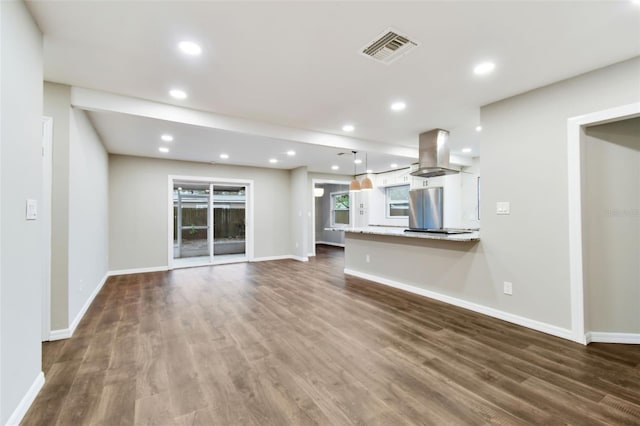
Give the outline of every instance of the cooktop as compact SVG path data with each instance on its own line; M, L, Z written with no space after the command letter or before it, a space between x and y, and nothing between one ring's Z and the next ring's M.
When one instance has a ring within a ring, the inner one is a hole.
M405 232L423 232L428 233L451 234L459 234L470 233L474 231L467 229L449 228L427 229L410 228L405 230Z

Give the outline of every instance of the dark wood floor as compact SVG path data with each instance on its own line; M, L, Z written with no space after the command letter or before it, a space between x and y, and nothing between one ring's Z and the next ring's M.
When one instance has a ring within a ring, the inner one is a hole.
M586 347L447 305L342 274L343 258L341 250L324 247L309 264L286 260L260 263L226 265L114 277L105 284L72 339L44 344L43 359L46 383L23 422L27 425L124 425L128 424L191 425L304 425L502 424L640 424L640 350L639 346L593 344Z

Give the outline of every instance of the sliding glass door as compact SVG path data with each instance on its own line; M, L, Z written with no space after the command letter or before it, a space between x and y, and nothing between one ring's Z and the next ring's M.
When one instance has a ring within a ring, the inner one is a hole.
M173 181L173 257L175 266L186 266L246 260L246 249L247 187L243 185L229 185L213 182L199 182Z
M233 256L246 255L246 250L245 232L246 226L246 188L243 186L237 187L213 185L213 253L216 257L222 255Z
M174 183L173 199L174 227L174 258L208 258L210 254L210 241L211 237L210 226L210 184L184 183Z

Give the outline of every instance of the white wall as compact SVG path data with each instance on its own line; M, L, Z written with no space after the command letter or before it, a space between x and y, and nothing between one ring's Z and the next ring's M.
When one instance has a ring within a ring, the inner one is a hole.
M308 207L310 211L314 212L312 220L309 220L307 224L307 250L308 256L312 256L315 252L314 241L314 237L316 225L315 218L315 199L313 192L314 182L318 183L322 182L326 183L333 182L344 182L348 185L353 177L348 175L308 172L308 191L307 195L308 201Z
M480 228L480 219L478 219L479 210L478 195L478 179L480 176L480 157L475 157L472 161L472 165L467 167L462 167L460 175L461 183L461 207L460 227L465 228Z
M344 244L344 231L326 231L325 228L331 227L331 193L340 192L349 192L349 185L331 184L316 184L316 187L324 188L324 193L322 197L315 197L315 237L316 243L321 243Z
M640 74L640 57L491 104L481 109L483 131L482 138L481 242L457 253L450 244L440 252L440 256L446 256L451 269L441 268L427 271L422 266L407 270L394 265L392 259L381 265L372 258L369 264L363 261L369 238L359 237L353 253L349 254L349 234L347 238L347 256L345 266L358 272L373 273L445 295L565 330L571 327L569 263L567 149L567 120L572 117L640 101L638 78ZM407 255L419 259L420 248L411 243L404 250L398 238L374 246L381 253L390 248L399 261ZM510 201L511 215L495 215L497 201ZM503 281L513 282L513 296L503 294ZM439 255L432 243L424 254ZM458 264L451 256L452 252L460 258Z
M70 86L44 82L44 112L53 118L52 234L51 239L52 259L51 282L51 329L55 333L69 334L71 328L76 325L83 308L105 277L108 269L108 155L85 112L70 106Z
M640 74L640 59L636 58L483 107L481 113L483 130L481 138L482 156L481 234L487 262L492 273L492 286L494 291L500 291L504 280L513 282L513 295L505 301L504 307L525 316L563 327L570 327L569 249L568 229L567 120L572 117L640 101L638 78ZM497 201L510 201L512 214L506 216L496 215Z
M586 332L640 333L640 117L618 122L586 128L583 144L583 225L585 305Z
M0 208L0 423L5 424L8 420L19 421L27 405L18 406L30 389L35 392L29 396L35 396L41 376L41 314L42 278L41 261L45 248L40 221L25 221L25 199L41 200L42 188L41 126L43 108L42 93L42 36L22 1L1 1L0 6L0 190L2 202Z
M69 225L68 250L69 269L68 274L68 286L69 308L68 317L69 325L73 324L82 308L105 278L108 270L108 225L108 155L93 127L84 111L73 108L70 112L70 129L69 186L68 190L69 212L68 221Z
M370 193L369 224L376 225L408 227L408 218L391 218L386 216L386 187L409 184L411 189L426 187L443 187L443 226L451 228L476 228L480 226L479 221L471 217L474 211L477 218L477 199L474 182L479 175L479 158L475 158L471 167L461 167L461 173L426 179L422 178L409 176L410 168L377 174L374 181L374 188Z
M291 231L291 244L293 255L300 259L306 259L309 253L308 248L308 224L311 219L311 210L309 202L309 195L311 190L308 185L308 175L306 167L300 167L290 171L291 176L290 183L291 209L290 215Z
M142 268L162 268L168 266L168 176L173 175L254 180L254 258L292 255L290 213L291 209L290 182L290 172L286 170L219 165L115 155L109 155L109 269L113 271Z
M51 289L50 293L51 301L51 330L58 330L69 328L69 311L68 307L69 299L69 189L70 131L70 87L66 85L44 82L44 115L53 117L52 185L51 210L52 214L51 231Z

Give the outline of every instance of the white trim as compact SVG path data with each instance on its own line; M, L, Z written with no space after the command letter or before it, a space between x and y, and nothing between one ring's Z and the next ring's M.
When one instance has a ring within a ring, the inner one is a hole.
M315 206L316 198L313 193L313 189L316 184L332 184L349 185L350 181L332 180L326 179L312 178L311 192L312 202L312 207L311 211L312 215L311 222L311 238L309 239L311 242L312 253L308 255L312 257L316 255L316 251L315 247L316 243L316 217L315 213L316 209Z
M184 263L178 262L174 262L172 269L181 269L197 267L205 267L237 263L244 263L248 261L248 257L244 256L243 257L227 258L219 259L221 258L217 257L212 261L208 260L197 262L190 263L186 262ZM223 255L217 255L220 256L225 256Z
M284 260L295 260L305 262L309 261L308 257L303 257L292 255L278 255L276 256L270 256L255 258L251 259L250 262L261 262L265 261Z
M69 327L64 329L60 329L52 330L50 331L48 341L55 341L60 340L67 339L72 337L72 333Z
M102 288L106 282L108 277L111 276L111 272L107 272L88 298L85 303L72 322L69 327L65 329L51 330L48 340L51 341L64 339L71 338L77 327L89 308L95 298Z
M279 255L275 256L268 256L256 258L251 259L250 262L257 262L270 261L279 260L292 259L292 255Z
M549 334L569 340L575 340L571 330L516 315L478 304L417 287L396 281L357 271L345 268L343 273L392 287L450 304L502 320Z
M168 266L157 266L155 267L135 268L109 271L108 274L109 277L114 276L145 273L150 272L160 272L169 270Z
M42 283L43 287L42 302L42 325L41 340L46 341L51 331L51 254L52 210L52 176L53 122L53 117L43 116L42 122L42 205L40 214L42 222L42 226L43 232L42 236L43 258L43 278Z
M248 261L248 256L243 256L245 257L230 258L224 259L226 258L220 259L219 257L210 264L210 266L222 265L229 264L240 263L244 263ZM217 255L220 256L225 256L223 255Z
M41 371L36 377L34 381L17 406L7 421L6 426L16 426L20 424L31 405L44 385L45 381L44 373Z
M191 109L147 100L77 87L71 87L71 106L90 111L101 111L116 112L173 122L188 124L208 128L212 128L291 141L308 144L332 147L342 150L350 150L376 152L413 159L418 157L418 149L393 144L364 140L358 138L288 127Z
M174 230L173 229L173 175L168 175L168 187L167 218L168 222L167 235L168 241L167 250L167 269L170 270L174 268L174 257L173 234Z
M88 298L83 306L74 319L69 328L72 335L89 308L95 298L102 288L106 282L108 277L108 271L103 277L100 283L96 287Z
M571 308L571 327L573 335L572 340L585 344L587 343L585 332L584 293L582 229L582 201L581 138L584 125L594 125L629 118L640 114L640 102L574 117L568 119L567 124L568 177L569 261Z
M339 247L345 248L345 244L341 243L330 242L322 241L316 241L316 244L320 244Z
M173 175L168 175L168 192L167 217L168 221L167 234L168 241L167 264L167 270L182 267L174 265L173 240L173 193L174 181L201 182L205 182L211 185L224 185L228 184L245 186L246 190L245 211L245 247L246 261L252 261L254 254L254 187L255 181L251 179L223 178L216 177ZM222 263L224 262L217 263L213 255L214 260L205 265L213 265ZM188 265L192 267L197 265Z
M609 343L632 344L640 344L640 333L620 333L598 332L587 332L585 336L586 342L587 344L592 342Z

